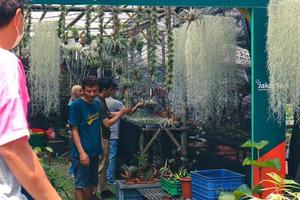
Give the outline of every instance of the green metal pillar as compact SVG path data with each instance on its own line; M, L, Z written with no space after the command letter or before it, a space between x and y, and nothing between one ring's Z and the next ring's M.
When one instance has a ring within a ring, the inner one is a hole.
M253 8L252 11L251 31L252 61L252 96L251 100L252 104L252 140L257 142L261 140L268 140L270 143L264 150L262 158L266 159L278 157L281 161L281 175L285 175L285 125L283 122L280 126L277 122L270 119L269 115L268 90L269 86L267 64L266 42L267 30L267 8ZM255 172L254 169L252 176L252 183L257 183ZM256 153L252 151L252 157L256 160L254 153Z

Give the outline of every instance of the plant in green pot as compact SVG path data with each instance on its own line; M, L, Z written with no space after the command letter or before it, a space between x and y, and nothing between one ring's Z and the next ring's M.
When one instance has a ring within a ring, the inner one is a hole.
M174 196L180 196L181 194L181 182L175 178L174 179L174 174L171 169L167 166L167 161L166 161L164 166L160 168L159 172L160 174L160 184L163 190L169 194L169 195Z
M171 169L167 167L166 163L165 166L160 169L161 179L161 185L164 190L170 194L174 196L178 196L182 194L183 198L186 199L191 199L192 197L192 190L191 179L192 181L190 174L187 170L186 168L182 167L181 166L177 173L173 173Z

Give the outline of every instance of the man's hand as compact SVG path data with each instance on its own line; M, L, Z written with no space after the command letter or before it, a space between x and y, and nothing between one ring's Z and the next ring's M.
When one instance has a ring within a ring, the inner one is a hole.
M140 108L144 105L143 104L142 102L138 102L136 105L137 108Z
M131 108L130 107L126 107L124 108L120 111L122 114L122 115L126 114L131 111Z
M79 157L80 155L80 163L85 166L88 166L89 164L89 159L88 155L84 152L80 153Z

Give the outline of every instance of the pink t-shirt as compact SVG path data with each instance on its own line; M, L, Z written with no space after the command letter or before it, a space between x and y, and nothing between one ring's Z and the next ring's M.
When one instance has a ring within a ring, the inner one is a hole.
M10 52L0 48L0 146L12 141L20 138L25 136L29 137L29 134L26 117L27 113L27 105L29 101L29 98L26 85L26 80L24 71L23 66L14 54Z
M29 137L29 132L28 130L26 117L27 111L27 105L29 101L29 98L26 85L26 80L24 70L22 65L15 55L8 51L0 48L0 146L4 145L15 140L19 139L23 137ZM24 200L28 199L21 193L21 187L20 185L9 169L1 155L0 156L0 199L15 200Z

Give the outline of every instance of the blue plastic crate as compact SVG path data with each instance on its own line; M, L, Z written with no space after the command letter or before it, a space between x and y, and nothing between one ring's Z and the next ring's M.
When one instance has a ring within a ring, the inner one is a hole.
M192 173L192 185L193 199L197 200L212 199L217 199L222 191L232 191L244 183L244 175L224 169L216 169L212 170L204 170L193 172Z

